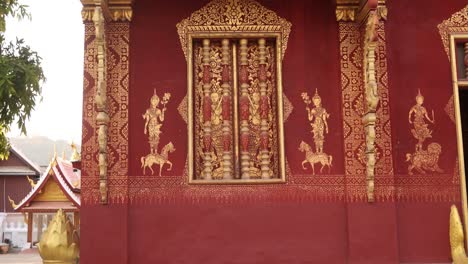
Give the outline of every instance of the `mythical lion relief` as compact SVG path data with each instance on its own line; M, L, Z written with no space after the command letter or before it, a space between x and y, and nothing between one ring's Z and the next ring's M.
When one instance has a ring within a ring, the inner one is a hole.
M158 150L161 132L162 134L161 128L165 119L166 105L169 102L171 94L165 93L162 100L162 102L154 89L154 93L150 100L150 106L143 115L143 119L145 120L144 134L148 136L148 141L150 149L150 153L147 155L141 158L141 166L143 169L143 175L148 167L153 175L154 173L152 167L155 163L159 165L159 176L161 176L163 167L167 163L169 166L168 171L172 170L172 164L168 158L169 153L175 152L175 148L172 142L167 143L159 153Z
M418 94L416 97L416 103L410 110L408 114L408 122L413 125L411 132L413 136L417 141L415 148L415 152L411 154L409 153L406 154L406 162L411 163L408 167L408 174L412 175L414 169L419 173L424 174L427 172L434 172L441 173L444 171L438 166L439 157L442 151L442 146L438 143L433 142L428 145L427 149L424 149L424 143L428 138L432 138L432 131L429 127L429 124L425 122L427 121L432 124L435 124L434 111L432 111L432 119L428 114L427 110L423 105L424 101L424 97L418 90Z

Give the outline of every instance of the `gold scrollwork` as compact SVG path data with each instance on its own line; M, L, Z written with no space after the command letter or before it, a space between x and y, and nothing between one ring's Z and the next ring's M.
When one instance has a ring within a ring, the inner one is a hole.
M214 0L199 10L195 12L188 18L177 24L177 28L185 57L188 59L188 33L203 32L239 32L239 31L260 33L265 32L277 32L281 33L281 56L283 57L285 53L291 28L291 23L280 17L272 11L266 8L257 2L252 0Z
M299 152L305 152L305 158L301 164L304 170L306 170L305 164L309 163L312 169L313 176L315 174L315 170L314 166L317 162L321 164L320 174L326 165L328 168L328 173L330 173L332 164L333 157L323 152L323 150L325 139L325 135L329 132L327 119L331 116L322 105L321 97L320 97L316 88L315 94L311 99L307 92L302 92L301 97L306 105L307 117L313 130L311 130L315 147L315 152L313 151L311 146L304 141L301 141L299 148ZM312 108L309 106L313 104Z
M150 106L142 116L145 121L144 134L148 136L148 141L150 149L150 153L147 155L141 158L141 166L143 169L143 175L148 167L153 175L154 173L152 166L155 164L159 165L159 176L161 176L163 167L166 164L170 165L167 171L172 171L172 164L168 158L169 154L176 150L172 142L170 142L163 147L159 153L158 150L161 132L162 134L161 128L165 119L166 105L169 101L172 94L165 92L161 101L155 90L153 95L150 100Z

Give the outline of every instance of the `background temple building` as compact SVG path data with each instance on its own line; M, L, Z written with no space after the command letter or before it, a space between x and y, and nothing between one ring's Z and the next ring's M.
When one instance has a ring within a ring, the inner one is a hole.
M74 144L71 145L73 150L70 160L65 159L65 154L59 158L56 152L46 169L41 173L39 167L14 147L11 147L9 156L6 160L0 161L0 172L3 179L2 200L2 212L0 216L0 233L2 237L2 241L6 239L10 240L12 246L23 248L32 247L34 242L38 242L55 212L60 208L69 215L75 226L79 229L80 190L81 188L80 157Z
M453 254L464 251L464 236L468 214L462 139L465 98L464 90L468 85L468 8L466 0L437 1L333 0L313 1L291 0L212 0L188 1L114 0L100 1L82 0L85 30L81 199L81 263L449 263L452 258L449 238L450 208L455 204L465 221L465 229L456 224L456 211L452 210L451 230Z
M0 180L2 184L0 202L0 234L2 241L5 239L9 239L15 247L16 246L23 247L26 243L27 226L25 222L22 214L14 212L14 208L10 204L8 198L19 200L28 194L32 188L32 185L38 180L41 173L39 167L16 148L12 146L10 149L10 154L7 160L0 160Z

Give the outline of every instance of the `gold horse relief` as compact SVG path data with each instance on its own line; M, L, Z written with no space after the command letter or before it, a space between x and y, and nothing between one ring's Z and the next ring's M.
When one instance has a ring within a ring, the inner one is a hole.
M408 166L408 174L412 175L415 169L417 173L424 174L427 172L441 173L444 171L438 166L439 157L442 151L442 147L439 143L433 142L428 145L426 150L424 147L424 143L428 138L432 138L432 131L429 126L428 122L434 125L435 124L434 111L432 111L432 118L430 118L426 109L423 105L424 101L424 97L418 89L418 93L415 99L416 103L410 110L408 114L408 120L410 125L413 125L411 132L413 136L417 141L415 148L415 153L406 153L406 162L410 163Z
M303 169L307 170L306 164L309 163L312 170L312 175L315 175L315 164L321 164L320 173L323 173L323 168L328 167L328 173L331 172L333 157L323 151L325 140L325 135L329 133L328 126L328 119L330 115L322 105L321 97L320 97L316 88L315 94L311 99L305 91L301 96L306 105L307 117L312 129L311 131L313 140L315 147L315 152L309 144L302 140L298 149L301 152L305 153L305 158L301 164ZM312 109L309 105L313 104Z
M169 102L171 94L165 93L162 100L162 102L154 89L154 93L150 100L150 106L143 115L144 121L145 119L144 134L148 136L148 141L150 149L150 153L148 155L141 157L141 166L144 175L148 167L152 175L154 174L153 165L159 165L159 176L161 176L164 165L169 164L167 171L171 171L173 165L168 158L170 153L174 152L176 150L172 142L167 143L161 150L161 152L158 151L160 136L162 132L161 128L165 119L166 105Z

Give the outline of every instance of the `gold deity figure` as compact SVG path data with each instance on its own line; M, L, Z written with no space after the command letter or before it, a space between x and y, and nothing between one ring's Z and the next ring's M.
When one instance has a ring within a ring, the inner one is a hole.
M249 117L253 125L260 125L261 121L260 113L259 108L260 110L260 93L257 91L256 91L252 93L252 96L248 96L248 97L250 104L250 117Z
M211 121L214 126L215 124L215 126L220 124L222 120L222 109L221 107L222 99L219 94L220 93L214 92L209 96L211 97L212 105L212 112Z
M148 134L149 138L149 142L151 153L158 153L158 148L160 136L161 132L162 134L161 128L163 124L165 111L166 111L166 105L170 98L170 94L165 92L162 103L162 107L159 106L160 102L160 98L156 93L156 89L154 89L154 93L150 100L150 106L143 115L143 119L145 119L144 135Z
M428 113L426 109L423 105L424 101L424 95L423 97L418 89L418 94L415 99L416 99L416 103L410 110L408 116L409 123L415 126L411 129L412 135L419 141L416 145L416 152L423 150L423 142L428 138L432 138L432 131L428 128L428 124L426 124L426 120L433 124L435 121L434 116L434 112L432 112L432 119L428 117Z
M310 106L309 108L310 100L309 98L307 103L306 101L307 106L306 108L308 115L308 119L312 128L312 132L316 151L316 153L323 153L323 147L325 138L323 134L328 134L328 126L327 119L331 116L327 112L325 108L323 108L321 102L321 98L318 94L317 89L315 94L312 98L312 102L314 106L311 110Z

